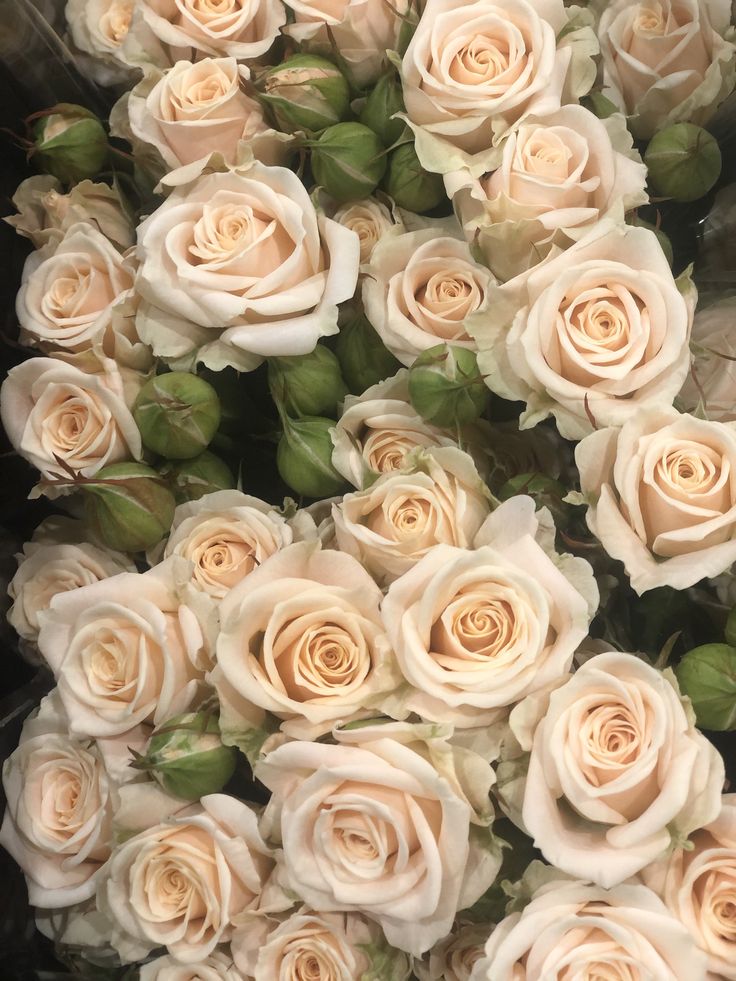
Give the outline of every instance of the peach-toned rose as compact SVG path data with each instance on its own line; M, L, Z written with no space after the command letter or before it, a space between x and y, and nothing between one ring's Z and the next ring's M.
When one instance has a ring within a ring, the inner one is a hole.
M456 924L452 932L432 948L421 960L415 959L413 965L414 972L419 981L469 981L474 966L483 956L485 943L491 926L485 923L468 923Z
M220 951L216 951L202 960L192 964L183 964L170 955L160 957L143 965L140 969L139 981L242 981L241 975L233 963L232 959Z
M736 340L733 327L736 323L736 298L730 297L696 311L691 338L693 357L690 373L678 396L678 405L686 411L691 412L701 409L707 419L722 422L736 422Z
M334 220L355 232L358 236L360 244L360 263L369 263L376 245L388 232L399 233L403 228L394 218L386 205L374 198L367 198L344 205L337 209L333 216Z
M75 62L82 72L102 86L129 83L133 66L150 59L165 60L166 55L154 39L146 33L144 46L131 36L135 31L136 0L66 0L65 15L72 41L80 53Z

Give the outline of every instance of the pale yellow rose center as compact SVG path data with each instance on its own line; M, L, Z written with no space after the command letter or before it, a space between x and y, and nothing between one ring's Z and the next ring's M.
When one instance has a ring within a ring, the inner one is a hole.
M673 491L683 491L689 496L695 494L709 494L720 479L721 471L719 454L707 447L696 444L684 444L658 461L654 477L660 485Z
M232 91L234 81L226 75L219 66L212 66L211 71L206 75L188 85L182 86L181 90L177 95L177 100L184 108L189 107L205 108L220 101Z
M656 36L664 35L667 29L667 18L660 3L654 3L650 6L639 6L633 19L632 25L634 32L641 35Z
M566 179L569 174L569 166L573 155L570 147L556 134L540 130L531 137L524 145L520 155L519 169L527 173L551 179Z
M451 78L462 85L482 84L494 79L506 72L510 64L510 49L507 40L480 35L474 37L456 53L450 65L449 72Z
M365 440L363 447L363 456L370 469L378 473L396 472L403 466L406 455L412 450L420 446L433 446L438 444L431 435L418 432L400 432L388 430L374 430Z
M122 44L128 34L132 18L134 6L133 0L115 0L103 15L100 21L100 31L112 47L118 47Z
M101 406L94 400L84 395L76 395L70 394L50 407L43 421L41 437L45 450L53 456L83 458L97 450L102 450L102 435L108 427L108 420Z
M69 267L53 281L41 300L41 311L51 326L62 328L88 323L94 320L116 297L109 278L97 270L81 265L75 268Z
M626 705L613 701L590 707L581 722L577 737L582 751L582 770L594 786L600 786L607 783L637 761L646 742L646 733L642 734L640 721Z
M694 889L700 906L700 919L706 930L706 935L715 937L718 941L736 945L736 860L730 865L724 863L710 870L696 881Z
M343 969L330 948L334 947L334 940L330 934L312 932L309 936L296 938L285 945L283 967L279 977L287 981L341 981L344 976Z
M390 503L387 516L388 521L397 539L410 539L421 535L427 530L433 519L433 510L429 501L423 498L411 497L402 497Z
M342 693L362 683L370 671L371 661L365 640L358 631L351 631L346 626L333 622L321 622L308 614L289 621L283 625L274 638L272 648L280 680L290 698L300 701Z
M189 18L196 20L203 27L207 28L213 33L221 34L237 25L242 18L245 8L250 5L248 0L175 0L181 11L180 20L186 23Z
M184 920L191 932L203 932L201 922L205 917L208 923L216 927L221 912L215 904L220 899L217 878L217 861L213 840L202 829L185 826L169 836L161 845L145 858L142 873L142 889L146 902L146 918L154 922L165 923L175 920Z

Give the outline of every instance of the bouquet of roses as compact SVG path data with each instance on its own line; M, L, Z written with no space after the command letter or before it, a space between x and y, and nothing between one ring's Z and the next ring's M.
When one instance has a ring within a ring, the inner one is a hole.
M71 0L36 4L33 22L51 30L72 69L98 86L107 114L73 103L41 106L16 139L36 172L18 186L9 223L32 244L16 301L22 359L1 384L0 413L10 445L36 472L31 497L50 502L9 583L9 620L45 691L2 771L6 805L0 841L23 871L38 927L76 977L156 981L519 981L736 979L736 795L727 794L736 718L736 272L731 237L736 227L736 33L728 0L330 0Z

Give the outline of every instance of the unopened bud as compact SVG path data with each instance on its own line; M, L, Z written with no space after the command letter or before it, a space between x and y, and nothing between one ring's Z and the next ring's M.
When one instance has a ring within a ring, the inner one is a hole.
M658 132L651 140L644 156L644 161L647 166L649 181L656 195L682 202L691 202L703 197L715 184L720 176L722 165L721 151L715 138L703 128L690 123L676 123Z
M282 400L285 410L291 415L304 416L335 415L337 404L347 395L347 389L341 373L338 359L327 347L318 344L312 352L305 355L269 359L268 369L269 385L275 397Z
M196 457L171 465L162 472L173 492L177 504L197 500L206 494L235 487L235 480L228 466L218 457L209 451L205 451Z
M409 395L413 407L424 420L442 428L454 428L474 421L482 414L487 403L488 391L479 370L475 353L465 348L443 344L424 351L411 366L409 376Z
M340 203L364 198L370 195L383 176L386 168L385 148L377 135L368 127L356 122L345 122L329 127L312 145L312 168L315 180L333 198Z
M86 483L82 487L85 497L86 519L92 533L111 549L126 552L144 551L156 545L170 531L175 508L175 501L160 475L150 467L135 463L120 463L107 466L99 471L92 482Z
M82 107L68 104L60 104L50 113L40 118L34 127L35 148L33 152L34 161L39 169L68 184L74 184L97 175L105 164L108 153L107 135L102 125L95 115Z
M366 389L391 376L401 368L401 364L385 346L380 337L361 311L350 319L340 330L337 340L336 351L343 375L352 394L362 394Z
M265 74L265 93L261 98L270 107L279 128L287 132L301 131L310 134L318 133L350 116L350 95L348 83L335 65L326 59L308 54L302 54L291 57Z
M220 406L217 394L212 386L201 378L186 372L172 372L151 378L142 388L134 405L133 414L144 444L150 450L168 459L189 459L198 455L208 446L216 432L220 422Z
M391 71L380 78L369 93L359 118L360 122L367 126L377 134L387 148L399 140L405 128L404 120L392 118L395 113L399 113L405 111L401 83L395 72Z
M345 486L344 478L332 466L333 445L330 431L335 425L335 420L321 417L304 417L293 421L282 415L284 430L277 448L277 464L280 475L287 485L299 495L317 499L334 496L342 492Z
M409 211L420 214L437 207L446 197L442 175L427 172L422 167L416 154L414 143L410 142L398 147L390 153L387 172L383 185L386 192L393 198L397 205Z

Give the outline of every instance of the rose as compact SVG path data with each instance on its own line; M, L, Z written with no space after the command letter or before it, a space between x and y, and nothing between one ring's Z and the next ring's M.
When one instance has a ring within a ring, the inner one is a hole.
M591 56L598 51L591 29L571 20L561 0L547 0L532 3L527 0L429 0L403 59L401 70L404 98L409 122L415 134L417 155L426 170L445 173L468 167L473 177L496 168L501 160L500 142L530 114L541 116L557 111L564 102L575 102L588 91L596 75Z
M714 976L731 980L736 978L736 935L733 912L736 907L736 794L724 795L721 814L710 824L690 837L687 850L682 847L673 850L665 859L643 870L642 879L660 895L671 912L686 928L697 944L708 956L708 969Z
M382 607L382 618L402 672L413 687L406 706L428 720L453 723L461 727L486 725L496 720L502 710L567 675L575 650L585 637L597 604L597 589L591 567L583 560L547 554L538 541L551 529L540 526L531 497L515 497L501 505L486 521L476 539L474 552L441 545L434 547L411 569L391 584Z
M473 261L468 245L452 237L438 237L435 227L425 230L384 238L378 243L366 268L362 294L366 315L388 349L405 365L410 366L422 351L446 341L458 346L475 349L475 344L465 329L465 322L471 315L484 308L493 278L487 269Z
M646 169L632 146L622 115L616 114L603 121L581 106L566 106L543 118L528 117L504 142L499 169L479 178L472 178L467 170L445 175L445 184L469 242L479 248L492 273L506 281L567 247L587 233L600 219L609 216L622 223L626 211L649 202L645 191Z
M225 731L238 728L238 717L249 718L252 712L239 708L242 702L256 704L288 722L282 728L292 734L309 730L303 723L329 730L336 720L348 718L374 704L395 686L396 678L379 612L381 592L355 558L323 549L314 541L288 546L267 560L223 600L220 609L221 627L217 643L217 665L211 677L221 702L221 728Z
M232 960L220 951L215 951L213 954L194 964L183 964L167 954L143 965L140 969L139 981L241 981L241 977L233 964Z
M177 961L192 965L211 955L219 943L228 942L236 924L256 908L274 862L258 831L256 814L249 805L226 795L216 794L203 797L200 802L164 822L145 829L115 848L98 892L98 906L114 923L112 943L124 962L139 959L155 947L165 946Z
M55 596L48 612L42 615L38 647L56 675L61 699L70 719L71 733L95 737L123 734L143 721L158 725L191 707L197 698L201 673L195 668L206 642L194 611L178 598L177 558L173 559L145 573L125 573Z
M215 0L139 0L137 5L143 20L154 36L177 53L172 61L180 60L198 52L216 57L227 56L242 60L249 60L265 54L278 36L279 30L286 20L284 8L280 0L231 0L224 6Z
M531 750L521 812L525 827L547 860L564 872L611 888L642 869L665 851L677 835L686 835L713 820L720 812L724 762L709 741L697 731L689 704L680 697L674 678L663 675L635 655L610 652L589 658L566 683L552 692L545 712L544 699L528 698L511 713L511 726L523 750Z
M48 908L65 907L82 901L94 895L100 870L110 853L112 833L112 813L111 786L99 748L93 742L71 738L67 720L56 691L42 700L38 713L25 722L18 747L6 760L3 771L3 782L7 803L0 836L0 842L21 867L26 877L30 904Z
M733 339L733 323L736 316L736 298L730 297L696 311L691 340L694 356L689 375L678 396L678 402L687 412L694 412L702 405L707 419L722 422L736 422L736 366L731 358L736 358L736 350Z
M363 488L373 476L393 472L403 468L407 454L418 447L449 446L456 445L455 441L442 430L423 422L409 402L407 370L401 370L395 376L369 388L359 396L347 396L332 436L334 447L332 462L335 469L357 488Z
M539 889L524 910L507 916L492 932L485 949L485 957L475 965L470 981L485 981L512 977L521 981L544 981L551 977L608 978L667 978L673 981L706 981L704 958L685 929L670 914L654 893L640 885L621 885L608 891L584 882L569 882L555 881Z
M246 172L210 174L175 192L139 228L140 269L137 286L144 299L137 322L142 336L150 341L156 354L163 357L195 357L216 370L229 364L243 371L256 367L264 357L310 353L321 336L337 333L337 304L353 296L358 273L359 247L357 235L329 219L319 218L301 180L289 170L254 163Z
M668 0L632 3L628 0L616 0L604 7L598 26L604 72L604 94L627 114L632 132L639 138L650 138L657 129L671 123L685 121L703 125L727 95L733 90L736 73L736 46L724 38L731 20L730 4L725 0L685 0L676 4Z
M379 583L387 584L411 568L435 545L445 544L463 548L471 547L473 539L490 511L489 493L469 455L452 446L416 451L408 456L406 471L385 474L364 490L345 495L341 503L332 506L338 547L357 558Z
M408 958L399 952L388 948L376 924L355 913L316 913L302 908L280 923L276 923L264 938L250 923L235 933L232 943L233 958L243 977L259 981L303 981L360 981L374 972L386 981L406 981L410 974Z
M208 494L197 500L180 505L176 509L170 535L165 546L164 559L176 554L193 563L192 583L199 589L219 600L270 556L293 541L294 533L289 523L279 512L266 502L234 490L227 490Z
M419 957L450 930L456 911L472 904L492 882L499 868L499 856L481 843L486 830L477 827L471 835L474 812L456 777L467 773L474 790L486 790L492 780L489 764L472 753L451 774L437 769L431 746L407 733L405 737L380 724L348 732L335 729L338 745L290 741L268 753L256 765L255 774L273 794L264 816L264 833L279 836L283 846L283 871L287 885L316 911L357 910L379 923L390 945ZM435 732L436 753L452 767L457 751Z
M375 247L382 237L393 230L396 234L404 227L395 220L388 208L382 203L373 197L341 206L333 215L334 220L355 232L358 236L360 244L360 264L370 262Z
M282 31L307 49L330 56L336 48L351 81L361 89L376 81L387 65L386 51L397 48L403 19L410 10L409 0L391 0L387 3L377 3L372 0L284 0L294 14L294 22L287 25Z
M489 926L483 923L466 923L456 925L452 932L445 939L440 941L421 961L415 960L413 965L414 971L419 981L470 981L471 973L475 964L483 956L485 943L489 932Z
M0 390L0 416L7 435L14 448L46 477L61 473L65 466L84 476L91 476L107 464L141 456L140 434L126 402L123 379L114 362L104 358L101 373L89 374L73 366L54 359L37 357L27 360L10 371Z
M81 69L102 86L124 83L129 79L132 61L126 45L131 29L136 4L134 0L67 0L65 14L73 43L82 52L88 56L78 59Z
M582 489L588 503L586 519L591 530L611 557L622 561L637 593L666 585L682 590L702 579L723 573L736 559L736 497L732 475L736 466L736 433L732 424L704 421L668 408L643 410L618 430L612 428L596 431L580 443L575 453Z
M130 92L126 105L132 137L156 148L169 170L187 166L183 176L188 182L202 172L213 154L217 153L229 164L240 163L248 149L258 159L267 164L282 163L289 137L274 131L265 121L260 105L240 88L241 78L248 78L248 69L232 58L205 58L195 63L180 61L163 74L151 72ZM170 176L164 179L164 183L173 183Z
M579 440L598 426L621 426L641 407L670 405L688 373L690 360L688 343L696 292L688 277L675 281L655 234L648 229L604 223L556 258L491 293L488 308L467 324L480 349L479 365L490 388L507 399L527 401L519 424L526 429L552 414L562 436Z
M60 181L48 175L35 175L21 182L12 200L19 214L4 218L20 234L30 239L38 250L49 243L58 245L72 226L81 222L90 224L120 249L129 249L135 239L132 223L118 191L105 184L84 180L73 186L67 194L62 194Z

